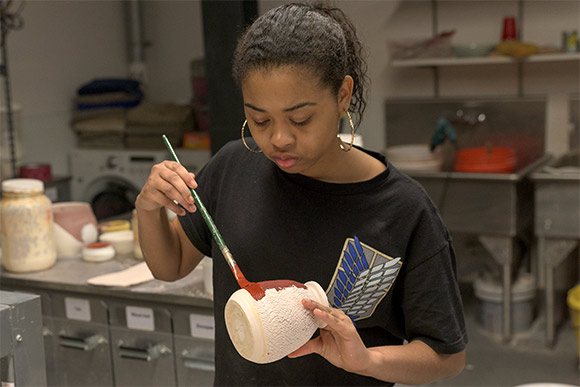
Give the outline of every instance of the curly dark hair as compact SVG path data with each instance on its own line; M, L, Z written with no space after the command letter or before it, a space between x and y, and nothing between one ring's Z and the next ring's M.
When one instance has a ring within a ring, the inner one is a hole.
M357 36L355 28L341 9L322 3L292 3L272 9L260 16L248 27L239 40L233 57L233 76L239 86L249 72L256 69L268 69L284 65L297 65L306 67L320 80L321 85L329 87L337 94L346 74L354 79L353 94L349 111L358 114L357 127L359 125L366 107L367 66L364 56L364 48Z

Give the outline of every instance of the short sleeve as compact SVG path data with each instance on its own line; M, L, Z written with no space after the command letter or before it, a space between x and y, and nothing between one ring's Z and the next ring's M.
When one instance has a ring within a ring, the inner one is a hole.
M451 354L462 351L466 347L468 340L465 327L462 302L457 280L454 250L449 241L442 249L405 274L402 305L405 318L406 336L407 341L418 340L423 341L438 353Z

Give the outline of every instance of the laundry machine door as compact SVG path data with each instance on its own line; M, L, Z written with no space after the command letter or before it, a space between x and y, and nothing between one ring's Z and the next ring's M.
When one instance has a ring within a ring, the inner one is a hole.
M83 200L90 203L97 219L100 220L117 217L124 216L130 217L130 213L135 207L135 200L141 189L125 179L115 176L101 176L90 183L87 187L83 195Z

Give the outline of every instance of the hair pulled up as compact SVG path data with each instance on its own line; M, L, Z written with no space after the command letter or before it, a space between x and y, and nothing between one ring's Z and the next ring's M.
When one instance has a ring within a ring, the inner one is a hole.
M318 77L322 86L327 86L337 93L346 75L350 75L354 81L353 94L349 111L358 114L356 126L360 124L366 106L367 66L364 56L364 48L357 36L355 27L348 19L342 10L322 3L310 4L293 3L277 7L265 13L254 21L246 30L239 40L234 54L233 65L233 75L238 85L242 83L249 72L256 69L269 69L285 65L297 65L305 67Z

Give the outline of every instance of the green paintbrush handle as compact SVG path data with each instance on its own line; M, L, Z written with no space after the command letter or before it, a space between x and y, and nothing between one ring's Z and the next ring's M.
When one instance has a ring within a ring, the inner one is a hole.
M232 268L237 265L231 253L226 245L213 220L211 216L203 204L199 196L196 191L191 188L189 188L198 209L201 213L203 218L210 229L211 233L222 253L226 259L230 268L234 269ZM165 135L162 136L166 146L170 153L174 161L181 164L169 141Z

